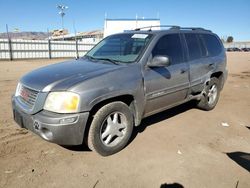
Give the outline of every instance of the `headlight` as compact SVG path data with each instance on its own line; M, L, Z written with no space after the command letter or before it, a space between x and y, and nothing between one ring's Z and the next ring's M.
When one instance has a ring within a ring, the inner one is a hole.
M20 95L20 91L21 85L22 84L18 83L16 89L15 93L15 97L19 96Z
M70 92L51 92L47 97L45 102L44 109L50 111L60 113L74 113L79 111L79 106L80 98L78 94Z

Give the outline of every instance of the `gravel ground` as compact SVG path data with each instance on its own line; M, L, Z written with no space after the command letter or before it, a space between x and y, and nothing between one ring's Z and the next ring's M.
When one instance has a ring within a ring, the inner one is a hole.
M13 122L10 98L14 92L18 79L27 72L38 67L61 61L57 60L48 60L0 61L0 103L2 107L0 113L0 187L86 187L101 187L157 187L191 187L250 188L250 182L250 74L250 53L238 52L227 53L229 74L227 81L218 104L214 110L207 112L199 110L189 103L144 119L141 126L136 128L130 144L123 151L108 157L102 157L82 146L64 148L58 145L47 142L27 130L21 129Z

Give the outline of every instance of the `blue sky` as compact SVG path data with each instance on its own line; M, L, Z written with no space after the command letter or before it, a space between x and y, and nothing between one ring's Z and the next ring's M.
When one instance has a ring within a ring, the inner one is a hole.
M138 17L152 18L156 18L158 13L162 24L166 25L195 26L203 27L211 30L218 34L220 37L232 35L236 41L250 41L250 0L0 0L0 32L5 32L5 24L9 24L9 30L12 31L17 28L21 31L47 31L47 27L50 30L61 28L61 18L59 17L56 5L61 4L67 5L70 8L66 11L65 22L65 27L71 32L73 32L73 23L74 21L77 31L86 31L96 29L102 29L104 24L104 16L106 11L108 18L135 18L137 13Z

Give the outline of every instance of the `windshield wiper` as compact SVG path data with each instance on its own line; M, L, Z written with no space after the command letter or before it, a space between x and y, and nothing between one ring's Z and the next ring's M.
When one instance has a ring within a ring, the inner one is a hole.
M119 65L118 61L119 63L119 61L107 58L93 58L96 60L101 60L108 61L116 65Z
M107 58L96 58L92 56L86 55L85 54L86 59L87 57L88 59L96 62L96 61L101 60L108 61L116 65L119 65L118 61L119 63L119 61Z
M93 57L88 55L83 56L90 60L95 60L97 59Z

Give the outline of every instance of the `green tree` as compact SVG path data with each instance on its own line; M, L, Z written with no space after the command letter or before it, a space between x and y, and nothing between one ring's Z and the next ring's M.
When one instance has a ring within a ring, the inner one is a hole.
M228 36L227 41L229 43L233 42L233 37L232 36Z

